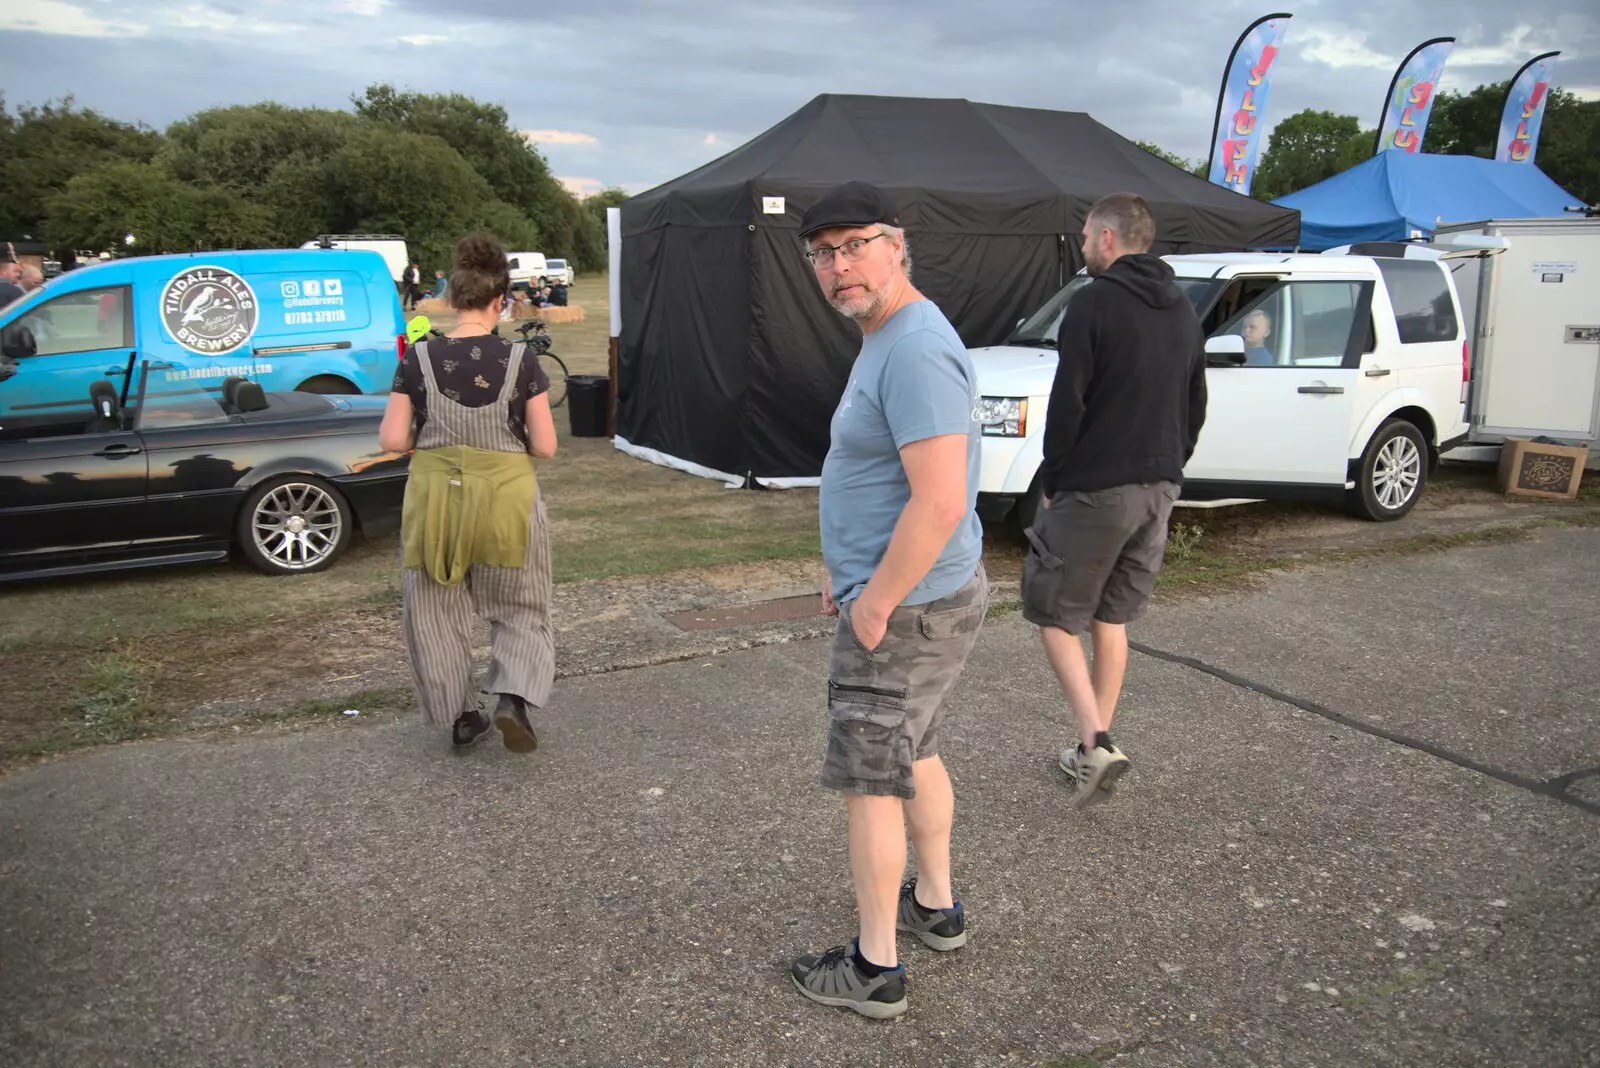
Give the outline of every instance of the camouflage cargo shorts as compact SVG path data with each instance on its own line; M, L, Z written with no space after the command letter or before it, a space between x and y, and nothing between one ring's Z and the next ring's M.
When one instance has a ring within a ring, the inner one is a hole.
M953 595L926 604L902 605L891 614L883 640L871 652L856 638L851 621L852 602L842 603L830 654L828 688L829 727L820 783L825 787L849 793L915 798L912 762L937 755L944 700L961 674L986 614L988 595L987 575L980 564L972 579Z

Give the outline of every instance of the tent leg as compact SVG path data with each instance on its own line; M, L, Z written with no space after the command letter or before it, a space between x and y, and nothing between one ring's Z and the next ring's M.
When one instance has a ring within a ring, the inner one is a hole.
M618 390L618 363L619 341L618 337L610 337L608 344L608 374L610 381L609 398L607 408L607 437L615 437L615 420Z

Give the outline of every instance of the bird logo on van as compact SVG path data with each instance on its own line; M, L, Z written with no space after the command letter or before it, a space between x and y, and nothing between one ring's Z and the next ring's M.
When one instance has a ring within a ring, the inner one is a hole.
M254 333L259 319L258 303L248 282L241 276L225 268L203 266L188 268L169 280L162 291L161 302L162 320L172 338L189 351L206 356L222 355L243 347Z
M219 311L234 309L234 305L228 301L224 292L216 287L207 285L203 287L185 304L181 321L186 324L198 321L204 321L206 316Z

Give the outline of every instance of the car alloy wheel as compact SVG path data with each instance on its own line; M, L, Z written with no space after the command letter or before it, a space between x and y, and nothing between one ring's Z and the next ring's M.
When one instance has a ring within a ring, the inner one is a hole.
M324 487L304 482L288 482L270 489L257 504L249 521L255 546L263 558L276 568L285 571L305 571L321 565L340 546L344 520L339 504Z
M1421 482L1423 458L1414 441L1408 435L1398 434L1384 443L1378 453L1372 472L1372 485L1374 496L1384 509L1394 511L1403 508L1417 492Z

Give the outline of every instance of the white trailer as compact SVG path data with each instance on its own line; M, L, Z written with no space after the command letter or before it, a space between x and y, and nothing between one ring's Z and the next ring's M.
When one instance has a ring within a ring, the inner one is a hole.
M1590 444L1590 467L1600 466L1600 275L1600 219L1575 215L1557 218L1501 220L1441 225L1437 234L1468 233L1505 237L1510 247L1495 256L1464 261L1456 272L1456 284L1470 336L1469 442L1447 455L1464 459L1494 459L1506 437L1543 437Z

